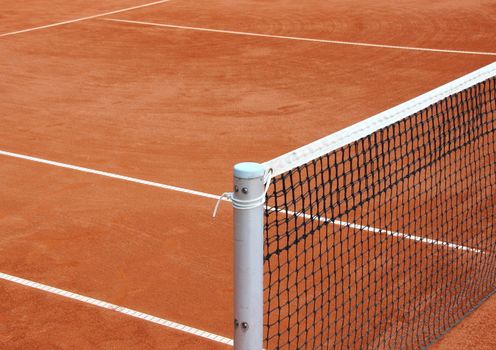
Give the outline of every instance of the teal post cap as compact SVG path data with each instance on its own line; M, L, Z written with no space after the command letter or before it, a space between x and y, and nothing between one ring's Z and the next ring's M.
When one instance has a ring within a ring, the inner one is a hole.
M263 177L265 173L265 169L263 165L258 163L250 162L245 162L243 163L239 163L234 166L234 176L238 178L245 179L249 179Z

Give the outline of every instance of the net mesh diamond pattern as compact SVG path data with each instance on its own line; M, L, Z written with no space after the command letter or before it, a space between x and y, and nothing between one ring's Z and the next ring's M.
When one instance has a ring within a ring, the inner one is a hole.
M265 215L264 289L265 305L265 348L273 349L410 349L427 347L496 289L496 78L491 78L444 99L423 110L347 145L273 178L268 194Z

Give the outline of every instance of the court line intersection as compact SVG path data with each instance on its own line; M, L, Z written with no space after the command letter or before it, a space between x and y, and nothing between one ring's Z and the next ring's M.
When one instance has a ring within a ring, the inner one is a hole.
M101 20L112 22L116 22L146 26L150 26L197 31L245 36L258 37L277 39L281 39L297 41L322 43L353 46L403 50L431 52L456 54L475 55L496 56L496 52L472 51L441 49L404 46L379 44L368 43L360 42L342 41L312 38L289 36L275 35L260 33L226 30L188 26L187 26L140 21L112 18L102 18Z
M103 13L84 17L50 24L31 28L24 29L6 33L0 34L0 37L5 37L33 31L41 30L73 23L79 22L120 13L152 6L158 5L164 3L171 1L172 0L161 0L153 2L113 11Z

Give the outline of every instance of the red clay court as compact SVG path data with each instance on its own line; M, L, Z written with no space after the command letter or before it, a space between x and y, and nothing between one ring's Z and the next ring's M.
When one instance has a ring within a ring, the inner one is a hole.
M221 194L232 189L232 165L243 161L266 162L496 62L496 1L406 1L394 2L324 1L130 0L86 1L2 0L0 25L0 344L7 349L228 349L233 347L233 216L229 203L223 202L215 220L211 214ZM395 227L401 214L377 199L353 212L353 218L363 218L365 209L375 205L378 215L387 216L387 226L368 227L369 239L358 244L346 234L363 234L364 227L320 217L306 202L305 188L288 191L286 181L306 183L301 177L310 173L306 164L299 171L273 179L274 191L268 193L268 201L266 235L278 234L321 223L310 244L338 246L322 237L322 224L336 236L356 250L339 250L358 266L357 258L392 248L389 263L443 255L435 245L456 249L443 266L456 266L478 261L466 271L486 282L496 270L495 253L476 246L473 231L455 242L440 235L418 238ZM478 86L470 97L480 102L485 120L481 133L484 145L470 149L472 154L483 148L485 156L478 167L470 157L460 174L482 176L484 186L462 182L443 188L445 194L459 193L484 219L485 248L494 248L495 177L494 111L496 91L493 78L480 83L490 88L485 102ZM450 328L439 330L433 349L495 349L496 339L492 328L496 306L493 285L462 320L450 320ZM300 328L319 323L306 317L309 303L279 320L277 333L270 326L264 347L285 340L292 344L275 348L318 348L313 342L300 339L302 333L314 339L325 335ZM387 311L389 302L415 303L403 296L383 299L384 316L393 321L385 325L359 318L331 321L338 325L357 323L381 331L386 339L410 319L406 313L400 316ZM344 305L355 289L350 281L378 271L372 265L351 270L337 264L343 288L334 303ZM322 252L313 249L302 257L288 249L287 262L277 271L279 277L308 264L323 263ZM446 198L441 195L424 206L433 212L421 223L427 226L444 225L437 209ZM459 215L447 228L482 222L472 215ZM358 337L359 327L343 328L327 338ZM290 309L300 290L288 284L282 289ZM309 275L305 266L305 281L326 290L323 276ZM338 158L329 157L318 163L318 174L338 163ZM344 186L343 197L363 195L365 183L355 189ZM281 215L279 193L294 207ZM378 277L373 288L398 293ZM362 162L361 158L339 168L345 174ZM421 187L414 195L415 203L428 202ZM346 341L342 348L365 348L363 343ZM417 206L402 205L402 210L421 215ZM403 281L400 292L416 284L416 280ZM479 275L475 267L483 263L491 267ZM279 254L284 243L266 246ZM430 170L421 169L416 177L425 180ZM457 149L441 160L461 157ZM416 243L433 243L420 253ZM325 187L323 175L315 180L319 189ZM349 214L345 200L335 206ZM360 291L362 299L373 298L373 293ZM458 276L447 277L456 290ZM442 300L445 295L433 293L429 298ZM310 307L324 310L324 301ZM265 321L274 326L274 312ZM458 302L465 292L449 297ZM413 155L402 158L415 163ZM462 133L455 136L467 144ZM464 206L457 214L469 212ZM435 139L445 139L441 131ZM470 194L457 186L470 188ZM396 196L395 203L406 199Z

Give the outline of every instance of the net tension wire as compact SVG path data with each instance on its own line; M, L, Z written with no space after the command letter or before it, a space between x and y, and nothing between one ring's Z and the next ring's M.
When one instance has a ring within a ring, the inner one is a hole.
M266 195L269 189L272 178L273 170L271 169L266 169L264 176L264 182L265 188L263 194L256 198L249 200L244 200L234 197L234 192L224 192L218 199L214 208L213 215L211 215L215 218L221 203L223 200L232 202L233 208L237 209L246 210L252 209L257 207L265 203ZM247 188L238 189L240 188L234 188L234 191L247 191Z

